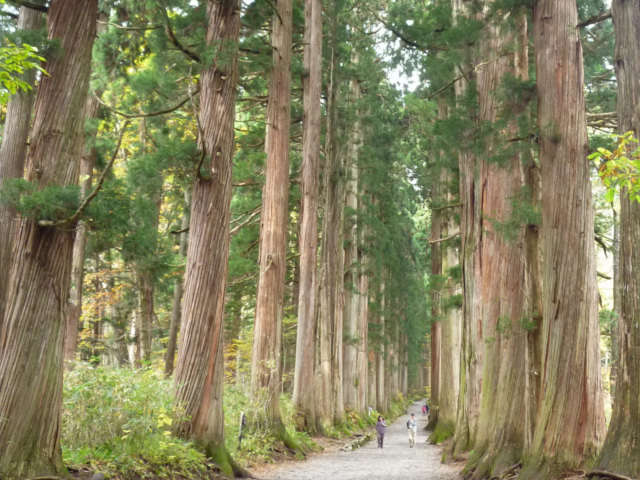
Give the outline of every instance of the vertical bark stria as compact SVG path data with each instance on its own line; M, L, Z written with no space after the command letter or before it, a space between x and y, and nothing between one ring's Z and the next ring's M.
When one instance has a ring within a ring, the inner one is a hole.
M175 282L174 293L167 349L165 361L165 374L168 378L173 374L178 332L182 316L182 307L181 303L184 289L184 277L178 277ZM184 193L184 207L182 220L178 254L186 260L188 240L188 231L190 220L191 198L191 193L188 188Z
M600 374L599 323L598 319L595 250L593 235L594 217L589 174L588 149L585 106L582 49L577 29L577 9L575 0L540 0L535 5L533 15L534 41L537 73L539 142L543 192L542 199L542 246L545 257L543 268L543 318L542 339L543 371L541 400L533 442L521 475L522 480L545 478L557 475L563 470L580 468L586 460L596 455L604 439L605 426Z
M338 422L343 418L342 381L342 313L340 281L343 276L341 267L343 252L341 238L342 230L341 226L344 198L344 192L342 176L342 157L338 140L338 107L339 85L338 19L334 2L330 31L331 39L331 56L330 79L328 87L326 147L325 169L323 191L324 200L320 261L319 316L321 335L321 360L323 415L325 421L331 423Z
M619 326L621 298L620 281L620 230L618 213L612 201L613 227L613 240L612 244L613 270L613 311L616 316L616 321ZM618 339L619 327L612 332L611 339L611 358L610 381L610 389L613 401L615 398L615 392L619 354L619 337Z
M206 172L200 172L193 184L190 228L183 302L183 323L179 343L177 364L175 374L176 398L185 408L185 414L190 419L175 425L176 434L191 439L215 461L225 475L240 472L224 447L223 380L223 355L222 348L224 316L224 306L228 266L230 207L232 186L232 166L234 151L234 122L238 74L237 65L237 50L240 26L240 2L236 0L208 1L207 22L206 44L218 48L212 64L203 71L201 82L200 113L203 146L207 155L211 156L212 162Z
M360 330L358 323L359 305L359 278L357 264L358 259L357 230L357 222L356 215L358 207L358 158L360 146L360 116L359 103L361 96L359 80L354 76L351 80L351 98L352 108L355 108L355 121L351 129L349 141L347 160L346 211L344 228L345 234L344 261L345 265L344 286L345 305L344 312L344 336L346 340L343 346L343 356L344 368L343 372L344 400L345 407L352 410L361 411L358 402L358 381L357 362ZM357 65L359 61L359 54L354 46L351 57L352 64Z
M322 429L318 408L320 407L315 391L317 319L316 315L318 218L318 200L321 132L322 48L322 0L305 0L305 32L303 94L303 162L301 176L301 200L300 255L300 279L295 373L294 380L293 403L299 413L298 428L313 433L319 433Z
M440 373L438 399L438 419L433 433L430 438L430 442L438 443L452 436L455 430L458 403L461 387L462 333L463 312L458 307L450 306L442 313L439 332L440 362L439 369ZM462 294L461 288L450 276L450 269L460 265L460 249L455 243L456 239L441 243L442 255L442 275L447 279L442 291L442 298L444 303L453 296ZM441 232L442 238L446 238L460 229L450 208L441 212ZM448 186L451 180L447 172L442 174L442 185ZM454 196L446 192L444 199L447 204L454 203Z
M357 408L362 412L366 412L368 404L367 400L369 364L368 351L369 290L369 277L366 271L367 265L367 256L359 249L358 256L361 267L358 283L359 287L358 326L358 334L359 338L357 358L357 368L356 372L358 385L358 404Z
M36 219L22 218L18 226L6 304L5 322L0 341L0 416L4 419L0 426L0 471L4 479L65 475L60 444L64 340L66 331L65 312L69 289L74 235L73 230L39 226ZM84 141L84 107L88 88L91 54L96 31L97 0L79 0L75 2L52 0L48 16L49 38L60 40L61 50L46 63L50 77L43 76L37 95L31 145L27 158L26 180L38 183L39 190L51 186L68 186L77 184L80 158Z
M437 423L439 414L440 394L440 384L441 332L442 328L440 303L442 294L439 289L431 288L431 315L432 319L430 344L430 381L431 393L430 397L429 428L433 429ZM435 279L442 275L442 243L431 243L431 277ZM433 241L442 238L441 218L442 220L441 210L432 210L430 236ZM432 179L431 201L437 205L444 200L441 183L442 172L440 172ZM444 121L447 117L447 106L445 97L438 97L438 119Z
M607 471L632 478L640 478L640 306L638 302L640 295L640 203L629 198L627 190L623 190L620 197L620 285L619 358L613 414L605 442L595 469ZM617 109L620 134L633 130L635 139L640 133L640 120L638 113L640 86L640 0L612 0L612 17L615 28L615 68L618 81L618 96Z
M483 247L482 240L483 224L482 209L482 180L480 176L480 162L472 148L474 133L472 128L463 133L459 154L461 217L460 217L463 309L462 316L462 346L460 372L460 387L454 440L448 449L454 459L462 452L472 449L475 441L479 419L481 396L483 351L482 338L482 301L483 267L481 260ZM458 109L464 109L463 102L471 81L475 80L476 72L472 72L455 83L455 92ZM462 0L452 0L453 22L458 23L460 18L471 15L469 2ZM477 113L473 107L461 112L465 119L471 122L477 122ZM456 73L460 74L462 69L467 69L469 65L458 67ZM475 62L476 58L468 58L468 63Z
M252 375L251 382L253 399L263 404L268 423L276 435L286 442L290 440L287 435L281 417L279 402L281 375L281 360L282 324L286 266L286 249L288 214L289 157L292 28L292 0L276 0L277 13L272 20L273 25L272 34L273 60L270 82L266 140L266 180L263 192L260 235L259 276L256 304L251 371Z
M521 326L522 320L530 315L527 303L526 256L523 248L525 227L521 227L515 238L507 239L495 229L492 222L507 222L511 215L511 201L519 196L524 183L521 155L515 155L503 165L490 157L500 155L505 146L500 132L495 136L486 137L488 157L482 159L479 178L482 217L490 221L483 221L480 263L482 267L482 329L484 337L482 400L479 414L477 435L473 453L466 467L477 479L494 477L521 460L525 434L525 408L527 331ZM479 127L492 131L492 124L505 114L513 116L503 134L510 136L518 136L517 116L527 107L514 101L500 103L496 94L504 77L510 74L526 81L528 67L526 17L520 12L517 23L524 31L519 32L516 40L513 34L505 35L496 25L488 24L481 46L482 57L489 60L508 45L518 41L518 50L491 63L478 72Z
M379 332L379 342L378 349L376 352L376 366L377 370L376 375L376 408L378 412L387 412L386 404L387 406L385 383L386 378L385 371L385 338L386 334L385 329L385 319L384 315L385 301L385 273L383 269L381 276L379 289L380 299L380 311L378 316Z
M10 179L23 177L26 158L28 149L27 144L30 130L32 109L35 96L35 89L27 92L20 91L11 97L7 105L2 142L0 149L0 182ZM14 240L18 223L15 210L11 206L0 204L0 330L2 325L11 266ZM41 29L43 22L43 16L41 12L24 7L20 9L17 29L30 31ZM33 87L35 83L36 70L29 70L21 76L24 81Z

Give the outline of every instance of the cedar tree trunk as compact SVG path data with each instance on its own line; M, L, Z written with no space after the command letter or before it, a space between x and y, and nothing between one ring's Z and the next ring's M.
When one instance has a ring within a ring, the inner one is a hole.
M289 159L290 138L292 21L292 0L275 0L277 13L273 18L272 40L273 56L270 82L266 141L266 178L263 194L260 235L259 275L256 305L251 370L251 386L253 399L263 406L267 423L275 435L293 448L297 447L288 435L282 422L279 401L281 374L282 328L286 266L286 251L288 216Z
M295 373L294 378L293 403L299 414L299 428L312 434L322 432L322 426L318 410L320 406L315 390L316 360L317 347L316 342L317 329L316 304L317 283L316 279L318 230L318 199L321 131L322 49L322 0L305 0L305 32L303 92L303 162L301 176L301 220L299 245L300 251L300 273Z
M345 233L344 260L345 265L344 286L345 305L344 312L344 335L343 356L344 368L343 372L344 398L345 407L355 411L361 411L358 400L358 374L357 367L358 347L360 343L359 334L358 316L360 307L358 282L359 278L357 266L358 256L357 233L358 185L358 159L360 144L360 112L358 106L361 96L359 80L354 76L351 81L351 101L356 110L356 118L351 130L348 148L347 165L346 205L347 209L344 228ZM353 66L357 65L359 61L359 54L354 48L351 58Z
M480 245L482 272L482 329L484 336L482 402L479 415L477 435L473 454L465 469L473 471L473 478L488 478L521 461L525 432L525 407L527 330L522 327L522 319L530 316L527 303L526 251L522 248L526 227L519 227L519 231L508 233L516 238L506 238L504 233L496 231L493 222L506 223L512 214L511 201L520 195L524 182L521 157L516 154L502 165L497 160L506 147L501 134L513 137L519 135L517 121L519 115L526 111L526 103L515 100L500 103L497 94L501 83L509 74L526 81L528 68L526 18L521 12L517 24L525 30L518 33L518 50L489 64L478 72L479 118L480 125L490 127L505 114L513 116L504 132L486 137L488 157L482 160L479 185L481 195L481 241ZM514 41L514 35L506 35L490 24L481 45L482 57L488 61Z
M65 475L60 443L64 341L66 330L65 313L71 277L74 228L41 227L36 219L22 218L17 229L9 286L7 291L5 321L0 341L0 416L4 419L0 426L0 470L4 479ZM31 144L27 158L26 180L38 183L38 188L77 185L80 159L84 142L84 109L88 88L92 49L95 36L98 0L52 0L48 15L49 39L59 39L61 49L46 63L49 75L42 78L36 101Z
M33 104L36 92L32 90L25 92L21 90L11 97L7 105L2 142L0 150L0 183L7 179L23 178L28 146L28 142ZM0 330L2 326L2 317L4 312L12 259L14 241L18 222L16 218L17 214L14 208L8 205L0 204ZM26 31L38 30L42 27L43 13L24 7L20 9L17 28ZM36 72L33 68L22 74L22 80L33 87L35 83Z
M542 175L542 247L544 254L543 276L542 391L534 438L521 475L522 480L548 478L565 470L580 468L585 460L596 455L604 440L605 425L601 384L595 248L593 235L594 217L591 189L586 122L582 49L577 29L577 9L575 0L540 0L534 5L533 22L537 78L540 160Z
M212 165L199 173L193 183L191 214L183 304L183 322L179 343L177 364L174 379L177 400L184 405L186 416L190 419L175 425L176 434L191 439L213 459L225 475L241 473L232 460L225 447L224 438L223 389L223 346L224 305L228 266L230 207L232 191L232 166L234 151L234 125L237 79L237 50L240 27L240 2L236 0L209 1L207 11L208 24L205 43L221 47L217 55L225 61L215 62L203 71L201 82L200 115L202 128L202 142L206 155L211 155Z
M326 422L333 423L341 420L343 416L342 405L342 332L341 290L338 285L343 272L340 266L343 253L341 238L341 226L344 196L342 182L342 158L338 141L338 99L339 93L337 35L337 17L333 16L331 26L331 58L330 79L328 89L327 114L326 153L323 193L324 201L320 258L319 319L321 335L321 360L323 417Z

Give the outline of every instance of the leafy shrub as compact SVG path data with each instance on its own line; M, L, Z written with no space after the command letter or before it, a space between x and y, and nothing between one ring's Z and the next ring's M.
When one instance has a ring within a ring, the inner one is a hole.
M170 478L175 474L189 477L199 475L206 470L206 458L194 448L191 443L173 437L169 429L174 422L182 418L182 413L175 403L171 381L164 379L161 373L151 370L136 370L113 367L94 367L85 363L78 363L73 371L66 374L64 386L62 443L64 462L73 466L88 465L105 472L128 478L137 475L142 477L153 475L163 478Z

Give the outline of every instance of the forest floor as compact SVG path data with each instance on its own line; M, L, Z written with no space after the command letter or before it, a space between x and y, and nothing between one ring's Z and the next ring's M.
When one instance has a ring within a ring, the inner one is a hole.
M442 448L427 443L428 433L425 429L427 418L422 416L421 407L425 401L420 401L410 406L407 413L387 427L383 450L378 449L376 439L354 451L343 451L339 450L314 456L304 461L292 462L255 470L253 475L262 480L323 480L330 478L345 480L406 480L417 479L440 480L455 480L459 478L462 465L441 465ZM415 413L418 420L418 430L415 448L409 448L406 423L411 413Z

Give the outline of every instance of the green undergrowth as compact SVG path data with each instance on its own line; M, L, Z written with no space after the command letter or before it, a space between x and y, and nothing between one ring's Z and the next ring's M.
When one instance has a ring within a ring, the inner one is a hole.
M216 469L214 463L198 450L193 443L174 437L171 432L171 425L184 418L184 413L174 400L172 380L164 378L160 369L134 369L93 365L79 362L72 371L66 373L64 381L62 443L64 461L70 470L85 470L100 471L113 478L173 478L199 479L209 477ZM224 400L226 449L241 467L248 468L260 463L270 463L286 458L304 458L303 454L321 449L308 434L296 431L296 414L290 395L282 394L280 400L282 420L291 441L299 448L295 450L288 448L272 433L259 425L260 409L253 405L243 389L226 386ZM345 438L375 425L378 413L374 411L369 415L346 410L344 423L325 427L325 435L338 439ZM425 395L415 394L407 398L399 397L392 402L390 411L384 413L389 422L405 413L409 404ZM243 439L239 443L240 421L243 411L247 419L247 425L243 431Z
M261 428L259 418L259 408L252 404L245 392L240 388L226 387L224 401L225 425L225 438L227 449L241 466L249 468L259 463L271 463L287 455L292 455L298 458L304 458L300 452L295 452L288 448L271 432L265 428ZM295 411L290 394L283 394L280 398L280 408L284 425L288 434L301 451L306 453L319 450L319 448L307 433L295 431ZM248 422L243 431L243 439L239 443L240 424L241 416L244 411Z
M153 370L137 370L112 367L94 367L89 364L78 363L72 372L66 374L64 382L62 444L64 461L70 469L82 469L87 468L120 478L148 477L171 478L175 477L194 478L203 478L211 467L205 456L196 449L192 443L174 437L170 431L171 425L182 417L182 413L174 401L172 382Z
M64 461L70 470L85 470L100 471L113 478L204 478L216 467L193 443L174 437L171 432L172 424L185 416L174 400L172 380L165 379L160 369L133 369L113 367L95 367L87 363L77 363L73 371L66 373L64 384L62 444ZM303 458L299 452L291 452L269 432L259 430L245 431L240 449L238 440L241 411L250 419L257 413L242 390L226 387L224 400L226 447L236 462L244 468L263 462L272 462L283 456L295 456ZM290 395L281 395L281 408L283 421L289 435L303 452L316 451L318 447L307 434L295 431L294 410Z

